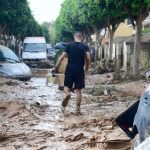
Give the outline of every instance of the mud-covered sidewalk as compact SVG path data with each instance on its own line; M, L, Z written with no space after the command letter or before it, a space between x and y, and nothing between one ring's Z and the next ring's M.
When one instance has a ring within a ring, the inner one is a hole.
M76 93L72 93L71 99L67 108L67 114L63 114L60 108L61 102L64 96L64 93L58 89L58 83L62 83L62 77L53 78L46 73L32 78L31 81L25 82L0 78L0 149L3 150L79 150L92 149L97 150L109 149L129 150L131 144L130 140L116 125L113 120L117 116L137 100L138 96L142 93L147 82L143 81L129 82L117 84L112 83L106 75L94 75L86 77L86 88L83 92L83 99L81 108L82 114L81 116L75 116L75 109L76 101L75 99ZM111 91L111 97L106 91Z

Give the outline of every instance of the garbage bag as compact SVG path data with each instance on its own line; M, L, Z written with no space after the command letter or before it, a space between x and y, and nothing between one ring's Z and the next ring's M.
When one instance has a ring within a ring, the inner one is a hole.
M129 137L132 139L133 139L138 132L137 132L136 128L134 128L133 124L135 115L137 111L139 103L139 100L137 101L133 104L125 111L118 116L115 120L117 124L127 135ZM132 128L132 130L129 129Z

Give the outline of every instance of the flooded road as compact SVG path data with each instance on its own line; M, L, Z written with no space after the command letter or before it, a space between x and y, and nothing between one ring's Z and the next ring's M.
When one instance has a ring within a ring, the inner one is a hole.
M142 92L145 82L140 80L137 85L140 85L139 89L133 87L138 83L127 83L116 85L106 84L106 82L110 82L105 75L86 76L86 88L83 92L83 100L81 106L82 116L75 116L76 97L76 93L72 93L71 99L67 107L67 112L65 115L61 110L61 103L64 96L64 92L59 90L59 85L63 85L63 75L59 75L54 78L50 75L49 71L46 70L41 72L35 71L35 75L29 82L24 82L0 78L0 146L0 150L73 150L96 149L130 149L130 141L127 137L116 125L112 125L113 119L122 112L130 105L136 101L138 95ZM103 90L108 87L112 89L112 96L103 95ZM119 143L115 143L117 139Z

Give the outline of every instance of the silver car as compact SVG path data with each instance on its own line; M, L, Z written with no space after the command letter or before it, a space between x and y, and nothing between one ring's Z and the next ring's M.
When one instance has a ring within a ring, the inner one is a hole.
M4 77L16 79L23 80L29 80L31 78L32 74L30 68L18 58L14 52L10 49L4 46L0 45L0 76L4 76Z

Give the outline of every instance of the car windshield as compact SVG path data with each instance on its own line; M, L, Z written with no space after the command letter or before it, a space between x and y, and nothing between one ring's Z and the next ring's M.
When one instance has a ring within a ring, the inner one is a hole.
M0 49L0 62L9 62L14 63L15 62L19 63L21 61L19 59L14 52L9 49L5 48L6 49Z
M24 47L23 50L27 52L41 52L46 51L46 45L43 43L24 43Z

